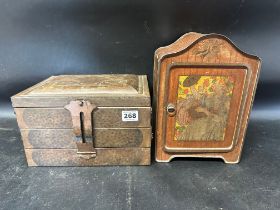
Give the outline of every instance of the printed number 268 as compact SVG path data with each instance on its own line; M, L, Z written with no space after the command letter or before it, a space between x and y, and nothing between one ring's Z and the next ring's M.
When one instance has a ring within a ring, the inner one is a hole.
M124 118L136 118L136 113L125 113L124 116Z

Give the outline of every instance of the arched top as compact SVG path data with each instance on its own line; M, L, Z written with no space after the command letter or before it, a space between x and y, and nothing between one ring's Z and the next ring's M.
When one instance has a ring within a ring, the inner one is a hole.
M245 56L256 60L257 61L261 61L261 59L255 55L249 54L243 51L233 43L230 39L223 35L214 33L206 34L202 34L194 32L190 32L183 35L173 43L167 46L158 48L155 53L155 57L160 60L166 57L167 57L181 53L182 53L188 50L198 43L204 40L212 38L222 39L223 40L230 44L231 47L241 54Z

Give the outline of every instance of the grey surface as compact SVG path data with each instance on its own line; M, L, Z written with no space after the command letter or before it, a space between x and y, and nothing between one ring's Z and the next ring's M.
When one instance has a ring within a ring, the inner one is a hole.
M280 181L279 177L280 169L280 148L279 144L280 134L280 115L274 114L274 118L267 120L267 113L260 108L255 110L249 125L241 162L237 165L226 165L221 160L185 159L177 159L169 163L154 163L150 166L144 167L94 167L90 168L66 167L27 167L22 144L15 118L10 118L8 114L1 116L0 126L0 209L122 209L255 209L280 209Z
M185 33L192 31L203 33L220 33L227 36L239 47L246 52L259 56L263 60L259 89L256 100L269 100L280 97L279 87L280 73L279 51L280 47L280 2L275 0L254 0L250 1L240 0L178 0L174 1L166 0L123 0L119 1L107 0L1 0L0 17L0 100L8 100L10 96L53 75L64 74L124 73L147 74L151 86L152 76L154 51L159 47L167 45L173 42Z
M90 0L1 0L0 15L0 166L0 209L84 209L238 209L279 209L280 185L279 171L280 153L279 149L280 133L280 110L279 106L280 68L279 56L280 42L280 2L273 0L256 0L252 1L236 0L229 1L219 0L180 0L176 1L164 0L158 1L142 0L136 1ZM258 55L263 61L262 69L256 99L257 108L251 118L240 165L227 165L220 161L207 161L190 159L174 161L168 164L155 163L149 167L107 167L85 168L27 168L23 148L15 120L12 116L11 107L2 105L2 101L7 102L10 96L52 75L65 74L126 73L147 74L152 85L153 54L156 48L169 44L185 33L191 31L206 33L220 33L227 36L246 52Z

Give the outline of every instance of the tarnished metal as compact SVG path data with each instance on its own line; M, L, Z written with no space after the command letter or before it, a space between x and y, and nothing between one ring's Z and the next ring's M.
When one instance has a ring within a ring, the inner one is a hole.
M27 160L29 166L88 166L111 165L150 165L151 159L150 153L152 149L148 148L105 148L107 149L96 148L98 155L94 158L86 158L89 156L82 156L79 154L77 154L75 149L26 149L25 151Z
M94 144L95 148L116 148L147 147L151 147L151 128L94 128L93 133ZM34 149L38 148L45 149L51 148L56 149L76 149L75 136L72 129L21 129L21 134L23 142L25 148Z
M176 106L174 104L170 103L167 105L167 110L168 116L172 117L175 116L176 112Z
M132 75L126 74L122 75L107 75L67 75L53 76L40 83L17 94L11 98L16 115L24 146L28 164L30 166L84 166L107 165L150 165L151 131L151 115L150 96L147 79L146 75ZM136 115L131 119L126 119L127 117ZM134 115L129 115L129 113L134 113Z
M146 127L150 127L150 123L151 107L99 107L98 105L98 109L95 109L93 113L93 128L127 128ZM26 129L30 129L34 128L39 129L47 129L65 128L67 129L72 128L72 121L70 112L64 108L58 108L14 108L17 115L18 124L20 128ZM130 110L137 110L141 117L136 121L126 122L122 121L122 111L128 111Z
M91 157L95 157L96 155L96 151L94 147L93 140L92 118L92 111L97 108L93 103L92 105L89 101L81 100L74 100L76 101L71 101L67 106L66 104L65 109L69 110L71 114L73 126L73 131L76 137L77 153L83 155L88 155Z

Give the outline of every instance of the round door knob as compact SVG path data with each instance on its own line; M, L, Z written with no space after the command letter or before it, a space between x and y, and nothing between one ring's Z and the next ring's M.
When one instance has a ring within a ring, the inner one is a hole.
M176 112L176 108L174 104L170 103L169 105L168 103L167 110L168 115L172 117L173 116L175 116Z

